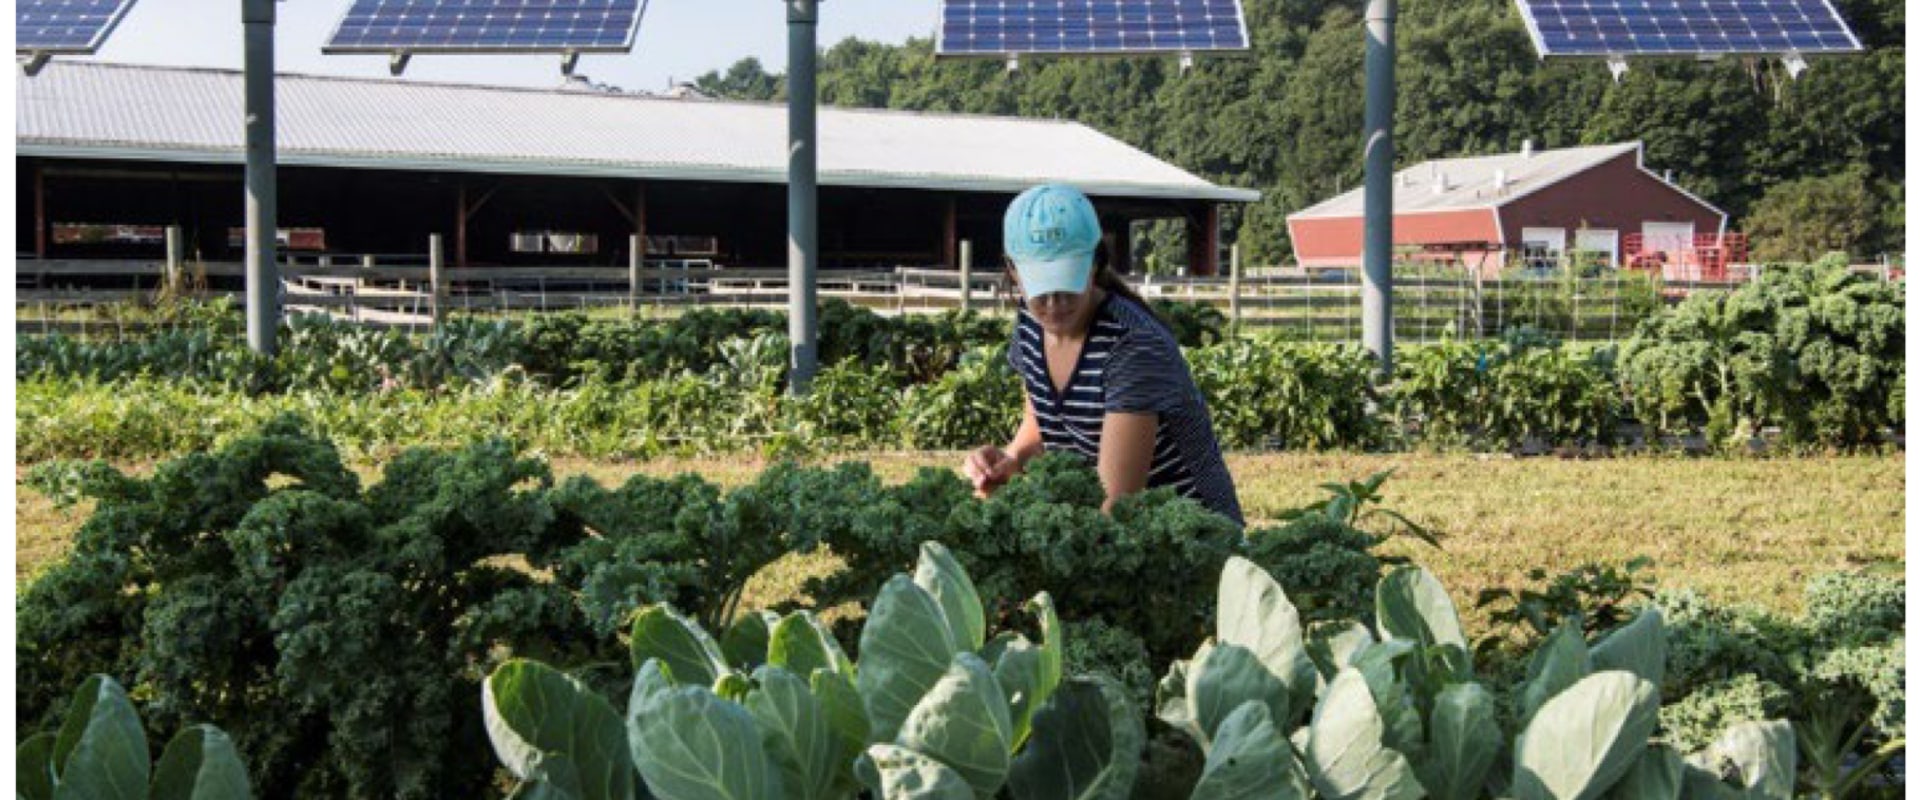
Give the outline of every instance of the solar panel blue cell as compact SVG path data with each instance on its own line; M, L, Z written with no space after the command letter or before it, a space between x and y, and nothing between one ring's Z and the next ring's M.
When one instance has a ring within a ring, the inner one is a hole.
M66 53L85 54L95 52L130 7L132 0L17 0L16 5L16 53Z
M507 50L589 52L629 50L645 6L645 0L354 0L323 52L463 52Z
M942 55L1001 55L1039 52L1058 53L1159 52L1246 49L1247 39L1239 0L943 0L936 51Z
M1548 0L1516 0L1539 51L1545 56L1717 55L1850 52L1862 49L1828 0Z

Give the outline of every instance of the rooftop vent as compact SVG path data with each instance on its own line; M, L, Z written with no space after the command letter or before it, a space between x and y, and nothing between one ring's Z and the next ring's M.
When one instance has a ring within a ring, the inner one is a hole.
M1531 158L1534 154L1534 143L1531 138L1523 140L1521 154L1523 158Z

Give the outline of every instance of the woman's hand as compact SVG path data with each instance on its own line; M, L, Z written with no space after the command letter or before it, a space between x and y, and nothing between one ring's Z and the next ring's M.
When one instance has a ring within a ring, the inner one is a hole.
M1018 472L1021 466L1020 461L1001 448L994 446L984 446L969 454L963 467L974 488L976 496L984 499Z

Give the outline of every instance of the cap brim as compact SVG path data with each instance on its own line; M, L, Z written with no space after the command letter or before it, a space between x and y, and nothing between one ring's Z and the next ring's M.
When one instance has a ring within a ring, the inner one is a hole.
M1029 298L1055 293L1080 293L1086 290L1090 278L1093 258L1091 253L1070 255L1050 260L1015 261L1015 268L1019 278L1022 292Z

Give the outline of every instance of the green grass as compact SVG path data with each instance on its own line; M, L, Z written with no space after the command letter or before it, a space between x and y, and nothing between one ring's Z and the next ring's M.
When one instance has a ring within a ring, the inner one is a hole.
M1589 562L1618 564L1641 554L1654 559L1652 572L1661 586L1690 586L1719 601L1754 603L1786 614L1798 611L1805 581L1819 572L1851 568L1904 569L1904 469L1901 455L1771 459L1697 459L1637 457L1594 460L1416 453L1410 454L1270 454L1229 456L1243 505L1253 523L1321 496L1320 482L1361 478L1384 469L1398 470L1384 486L1388 505L1445 534L1439 551L1408 539L1387 545L1433 570L1453 594L1472 630L1483 630L1481 615L1471 612L1472 599L1484 588L1522 586L1533 566L1555 573ZM62 554L88 508L57 509L22 484L16 506L18 582ZM766 464L752 456L624 462L561 459L553 463L557 477L583 473L611 486L636 473L667 475L691 470L729 487L751 480ZM833 567L829 556L780 561L749 585L749 602L793 596L806 575ZM835 457L869 461L886 481L902 481L922 466L953 468L962 460L958 453L884 453ZM377 477L373 465L356 466L366 480Z

